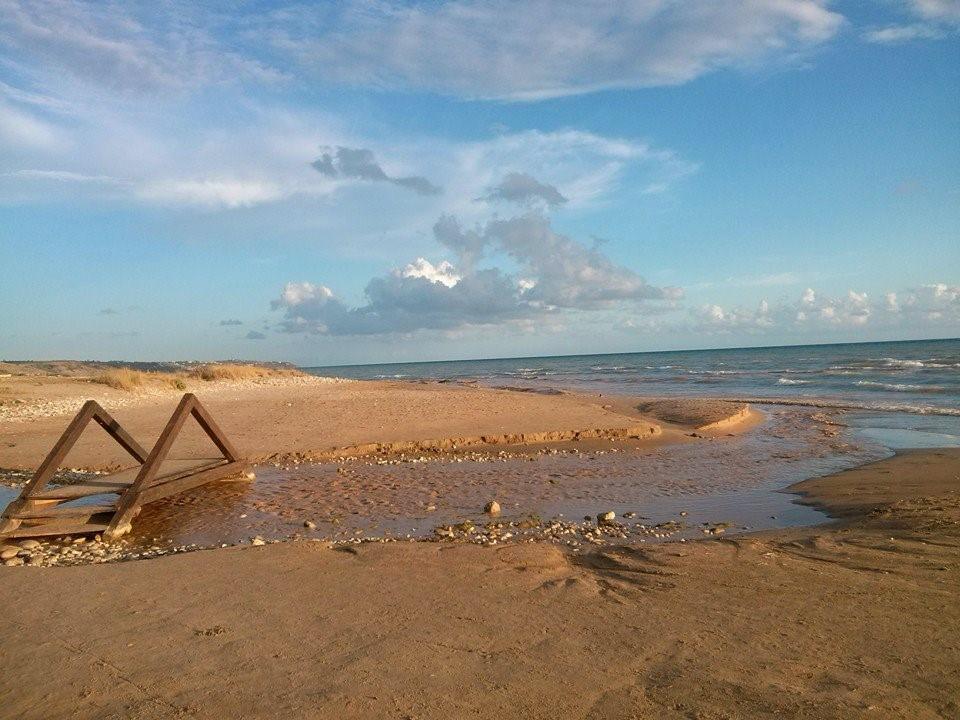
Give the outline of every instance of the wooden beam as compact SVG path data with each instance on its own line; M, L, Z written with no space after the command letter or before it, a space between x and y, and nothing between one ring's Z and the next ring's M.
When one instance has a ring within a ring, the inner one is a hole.
M239 460L238 453L213 419L195 396L191 395L193 402L192 414L201 427L229 461L233 462Z

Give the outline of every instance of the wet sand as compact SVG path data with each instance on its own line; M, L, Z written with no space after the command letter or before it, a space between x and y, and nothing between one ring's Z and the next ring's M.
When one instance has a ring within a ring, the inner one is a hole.
M24 718L320 717L371 718L527 717L534 718L958 718L960 710L960 450L915 452L797 486L805 499L841 519L831 525L653 547L623 545L576 553L542 543L487 547L429 543L370 544L334 550L310 541L200 552L148 561L69 568L17 568L0 585L1 716Z

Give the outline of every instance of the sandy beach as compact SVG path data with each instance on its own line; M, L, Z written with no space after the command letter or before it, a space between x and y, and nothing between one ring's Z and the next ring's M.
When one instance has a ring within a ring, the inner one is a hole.
M504 538L506 530L455 533L426 542L315 543L309 534L295 541L187 552L146 560L53 567L2 567L0 630L0 718L325 717L444 718L448 717L717 718L960 717L960 450L917 451L792 486L799 499L835 518L824 525L644 545L650 534L621 518L596 542L550 541L543 533ZM599 468L574 485L595 505L607 462L665 462L704 447L735 464L748 437L799 429L730 402L635 401L574 394L550 395L437 383L351 382L291 378L260 383L210 383L200 397L238 446L276 473L311 460L358 453L362 459L301 475L297 487L316 488L287 520L294 525L345 479L337 467L355 476L335 502L348 504L361 486L395 510L425 486L440 490L416 502L475 504L492 491L533 503L524 478L544 476L563 458ZM121 398L115 415L135 435L150 443L177 400L177 393L123 394L69 378L47 379L20 408L47 416L0 420L0 468L33 468L68 421L67 407L42 404L84 397L96 388L105 407ZM116 462L102 432L93 430L67 464L105 469ZM488 461L469 465L467 478L485 478L474 492L443 468L460 453L484 453ZM836 443L831 426L810 424L810 443ZM204 451L199 433L177 448L185 454ZM427 465L405 462L413 452L438 461ZM1 379L15 396L20 379ZM203 487L186 504L202 502ZM395 495L375 493L393 484Z

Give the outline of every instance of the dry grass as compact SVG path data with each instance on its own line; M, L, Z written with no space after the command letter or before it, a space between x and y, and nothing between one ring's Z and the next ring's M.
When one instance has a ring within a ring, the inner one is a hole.
M103 384L118 390L131 391L146 385L163 384L177 390L185 390L187 386L183 375L172 373L140 371L127 368L120 368L107 371L93 377L91 381L98 384Z
M205 381L228 380L251 380L269 377L293 374L293 371L246 364L219 363L204 365L196 369L195 373L198 378Z
M131 391L149 385L167 385L175 390L187 390L187 381L193 380L212 381L231 381L254 380L270 377L288 376L299 374L296 370L266 367L247 364L215 363L200 366L188 372L180 372L142 371L124 367L107 370L91 378L92 382L105 385L118 390Z
M120 390L131 391L143 385L145 377L147 373L126 368L121 368L113 370L109 370L98 375L92 378L92 382L105 385Z

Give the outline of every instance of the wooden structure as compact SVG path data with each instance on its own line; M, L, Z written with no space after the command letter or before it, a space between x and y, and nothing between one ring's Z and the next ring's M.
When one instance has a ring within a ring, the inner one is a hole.
M41 464L18 498L11 502L0 516L0 538L55 536L100 533L107 539L116 538L130 531L132 521L144 505L196 487L211 481L243 476L249 469L194 394L185 394L149 453L94 400L87 401ZM96 476L80 484L47 487L60 464L91 420L95 421L138 462L136 467L108 476ZM189 460L171 460L167 457L175 439L191 415L223 455L218 458L201 458Z

